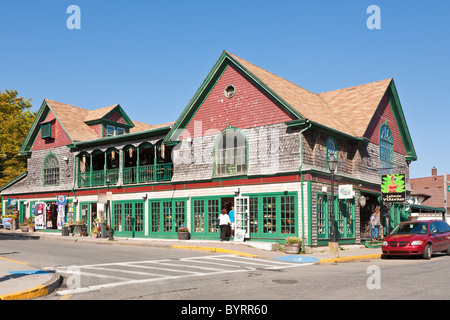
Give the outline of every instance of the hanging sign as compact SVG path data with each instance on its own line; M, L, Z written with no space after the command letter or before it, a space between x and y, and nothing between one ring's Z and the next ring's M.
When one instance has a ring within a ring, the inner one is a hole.
M57 205L64 205L65 207L66 203L66 196L60 195L58 195L57 198Z
M383 202L406 202L405 174L387 174L382 176L381 187L382 198Z
M339 195L339 199L352 199L353 197L353 185L339 185L338 191Z

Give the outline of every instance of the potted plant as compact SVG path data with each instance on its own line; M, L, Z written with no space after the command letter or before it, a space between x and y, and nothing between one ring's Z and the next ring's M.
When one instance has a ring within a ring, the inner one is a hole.
M31 223L28 223L28 231L30 232L34 232L35 230L35 225L32 221Z
M290 236L292 237L287 237L285 240L285 253L299 254L300 252L302 241L301 239L295 236Z
M98 238L98 232L99 232L97 228L98 227L93 227L91 231L91 237L96 238Z
M21 223L20 226L22 232L28 232L28 227L27 223L23 222L25 223Z
M177 230L178 239L181 240L189 240L190 238L190 233L188 228L186 227L182 227Z
M25 218L23 223L20 224L21 230L24 232L34 232L34 227L35 227L34 223L34 219L31 217L27 217L29 218Z

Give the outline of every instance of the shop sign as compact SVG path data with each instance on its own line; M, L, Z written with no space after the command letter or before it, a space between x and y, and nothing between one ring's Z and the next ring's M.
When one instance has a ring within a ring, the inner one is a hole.
M353 190L353 185L339 185L338 191L339 197L339 199L352 199L354 195Z
M66 203L66 196L60 195L58 195L57 198L57 205L64 205L65 207Z
M382 200L384 202L406 202L405 174L387 174L382 176L381 186Z

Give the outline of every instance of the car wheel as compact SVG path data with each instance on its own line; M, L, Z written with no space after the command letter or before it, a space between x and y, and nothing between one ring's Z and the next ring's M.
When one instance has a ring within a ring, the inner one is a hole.
M432 253L432 248L430 244L427 244L424 251L423 258L429 260L427 259L431 259Z
M446 255L450 255L450 242L449 245L448 249L446 253Z

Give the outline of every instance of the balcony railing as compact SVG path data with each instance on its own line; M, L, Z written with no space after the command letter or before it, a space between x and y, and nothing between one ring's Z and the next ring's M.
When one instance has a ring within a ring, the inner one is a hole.
M78 173L78 187L89 187L106 186L106 176L109 175L110 181L110 185L114 185L117 184L119 175L119 169L110 169L106 170L101 170Z
M123 168L123 183L126 184L144 183L165 181L169 181L172 179L173 171L173 163L168 163L164 164L160 164L134 167Z
M123 184L131 184L155 182L165 181L169 181L172 179L173 171L173 163L165 163L167 164L162 164L142 166L123 168ZM78 172L78 187L91 187L106 186L106 175L109 175L110 181L110 185L114 185L117 184L119 177L119 169L110 169L106 170L102 170L85 172Z

